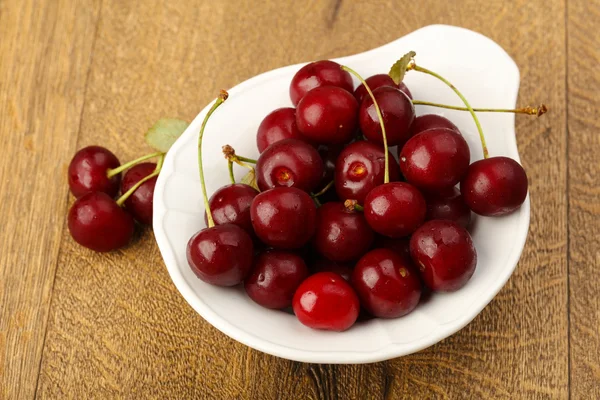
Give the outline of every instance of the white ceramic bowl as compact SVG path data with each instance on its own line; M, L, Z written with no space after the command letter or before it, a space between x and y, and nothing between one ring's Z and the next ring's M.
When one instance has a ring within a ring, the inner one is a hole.
M155 189L154 206L154 233L167 268L176 287L191 306L204 318L223 333L248 346L273 355L297 361L321 363L364 363L385 360L409 354L430 346L463 328L487 305L503 286L515 269L526 240L530 216L529 198L514 214L500 218L475 217L472 233L478 254L477 270L466 286L455 293L434 295L431 300L418 306L413 313L398 319L377 319L359 323L343 333L312 330L300 324L293 315L284 312L268 310L252 302L241 287L231 288L214 287L199 280L191 271L186 260L186 245L192 234L205 227L197 165L196 142L201 122L207 111L208 105L195 119L169 152ZM475 32L451 26L433 25L421 29L381 47L359 54L334 60L351 67L365 77L378 73L386 73L395 60L410 50L416 51L418 64L440 73L456 85L475 106L510 108L515 105L519 86L519 71L513 60L493 41ZM292 105L288 94L289 82L302 63L277 69L252 78L231 89L228 101L215 112L207 126L203 148L208 194L229 182L226 163L221 153L221 145L230 144L241 154L251 157L258 157L255 141L257 128L263 117L275 108ZM480 117L486 136L491 155L504 155L519 160L514 132L514 115L480 113ZM404 78L415 99L460 105L460 101L451 90L430 76L412 71ZM472 160L480 159L482 154L475 126L468 113L417 106L417 114L436 112L449 117L461 130L470 145ZM244 170L238 170L238 179L244 174Z

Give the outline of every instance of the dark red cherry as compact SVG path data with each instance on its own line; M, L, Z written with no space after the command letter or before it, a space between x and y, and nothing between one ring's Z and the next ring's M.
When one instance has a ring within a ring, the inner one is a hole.
M427 206L426 220L433 220L437 219L454 221L464 228L467 228L471 220L471 211L464 201L464 200L459 190L455 187L452 187L437 193L430 193L425 195Z
M351 93L353 90L353 81L351 75L347 72L341 69L340 64L327 60L322 60L307 64L298 71L294 76L290 85L290 97L295 107L305 95L314 88L325 86L333 86L341 88Z
M96 146L88 146L78 151L71 161L68 170L68 179L70 190L77 199L87 193L94 192L103 192L114 198L118 194L121 175L118 174L109 179L106 173L111 169L119 167L120 163L116 156L104 147Z
M153 177L138 187L124 203L126 209L140 224L152 225L153 207L153 198L157 177ZM156 163L140 163L130 168L125 174L121 182L121 193L125 193L141 180L155 171L156 167Z
M434 114L423 114L425 115L417 116L414 120L411 129L411 136L414 136L418 134L427 130L440 128L444 128L453 130L459 133L461 133L457 126L448 119L440 115Z
M405 93L412 101L413 97L412 94L407 86L404 82L400 82L398 86L398 89Z
M477 254L470 235L466 229L451 221L439 220L433 220L427 222L416 231L411 238L410 245L411 257L419 269L421 277L429 288L434 291L456 291L465 285L474 273L477 261Z
M410 129L415 116L414 106L407 95L398 89L388 86L383 86L373 91L373 94L378 104L383 117L388 145L393 146L402 144L406 142L410 136ZM359 122L361 130L368 140L379 144L383 144L383 139L380 122L373 101L370 97L365 97L359 108Z
M209 205L215 225L233 224L238 226L243 229L250 235L254 236L250 215L250 208L253 200L259 192L251 186L244 184L238 183L223 186L213 193L209 201ZM208 225L206 214L205 215L205 223Z
M256 174L258 187L262 191L281 186L286 187L294 187L310 193L315 190L321 182L324 168L322 160L317 150L309 144L303 141L296 139L284 139L269 146L260 156L256 165Z
M411 262L389 249L375 249L364 255L358 262L353 272L351 281L358 294L364 308L370 313L377 317L384 318L395 318L403 316L409 313L418 305L421 294L421 285L418 275Z
M470 151L467 143L460 133L446 128L438 128L425 131L413 137L405 144L400 153L399 160L401 171L408 182L426 191L437 191L454 186L465 176L470 160Z
M315 232L316 222L316 207L311 197L305 192L299 189L290 187L278 187L261 193L256 196L251 206L251 217L252 225L256 234L263 243L276 248L291 249L299 249L309 241Z
M296 119L297 126L303 137L310 142L327 145L348 143L355 135L358 117L358 103L350 92L335 86L323 86L312 90L305 95L297 106Z
M250 298L264 307L274 309L282 309L291 306L294 294L299 285L308 277L309 273L307 266L301 257L294 253L280 250L272 250L261 253L256 259L252 271L244 283L245 289Z
M319 272L307 278L296 291L293 300L293 309L296 316L301 323L311 328L336 331L343 331L351 327L355 322L359 313L359 300L353 288L340 275L330 272Z
M317 211L317 220L316 231L313 240L313 245L321 255L332 261L345 262L355 260L361 257L370 247L374 239L374 234L362 213L353 210L349 210L340 202L330 202L322 205Z
M265 117L259 126L257 133L257 146L260 153L261 153L270 145L281 140L290 138L301 139L302 137L296 125L295 108L286 107L277 109L272 112Z
M528 180L525 171L521 165L511 158L499 156L477 161L470 165L465 176L461 181L460 188L464 201L471 210L478 214L486 216L500 216L508 214L519 208L525 200L528 188Z
M336 162L335 175L335 187L339 198L343 200L351 199L356 200L362 205L366 196L372 189L384 182L385 159L383 147L376 143L364 141L357 141L347 146L339 155ZM389 151L389 169L390 181L395 181L400 178L399 165Z
M413 98L407 86L402 82L398 85L395 84L393 80L389 75L385 74L378 74L370 77L365 80L371 91L373 91L381 87L386 86L400 89L411 99ZM370 97L364 85L360 84L353 93L359 104L360 104L365 97Z
M71 235L76 242L85 247L98 252L107 252L123 247L129 243L134 233L135 224L133 217L116 204L115 200L105 193L101 192L93 192L81 196L70 208L68 216L68 227Z
M312 269L316 272L331 272L335 273L339 275L347 281L350 281L351 276L353 268L352 264L333 261L323 258L316 260L313 264Z
M230 224L224 224L201 230L191 237L187 246L187 257L188 263L194 273L202 280L208 283L219 286L233 286L242 282L251 270L253 259L253 241L246 231L236 225Z
M388 249L393 251L402 257L409 262L413 262L410 256L410 246L409 248L410 238L392 238L385 236L381 235L377 235L376 240L375 238L374 248L383 248Z

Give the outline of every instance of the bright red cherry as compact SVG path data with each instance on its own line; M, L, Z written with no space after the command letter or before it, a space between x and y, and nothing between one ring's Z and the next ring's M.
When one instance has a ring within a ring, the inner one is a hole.
M102 192L91 192L78 198L70 209L68 216L68 227L71 235L76 242L85 247L98 252L107 252L123 247L129 243L134 233L135 224L132 216L125 211L108 195Z
M460 190L464 200L471 210L478 214L486 216L500 216L508 214L519 208L525 200L528 188L528 180L524 168L511 158L499 156L480 160L470 165L465 176L461 181Z
M337 274L349 282L351 277L353 268L353 264L337 262L333 261L323 258L314 261L312 268L314 272L332 272Z
M119 167L120 163L116 156L104 147L96 146L88 146L78 151L71 161L68 170L68 179L70 190L77 199L87 193L94 192L103 192L114 198L117 195L121 178L120 173L108 179L107 174L109 170Z
M381 87L386 86L400 89L402 91L411 99L413 98L407 86L402 82L398 85L395 84L393 80L389 75L385 74L378 74L370 77L365 80L371 91L373 91ZM360 84L353 93L359 104L360 104L364 98L369 97L369 95L364 85Z
M340 64L327 60L322 60L307 64L298 71L294 76L290 85L290 97L295 107L305 95L310 91L318 87L329 86L333 86L341 88L351 93L353 90L353 81L351 75L347 72L341 69Z
M153 198L157 177L153 177L138 187L124 203L126 209L140 224L152 225L153 207ZM156 163L140 163L130 168L125 174L121 182L121 193L125 193L141 180L155 171L156 167Z
M448 119L440 115L434 114L423 114L425 115L417 116L414 120L411 129L411 136L414 136L418 134L427 130L439 128L444 128L453 130L460 133L460 131L457 126Z
M395 318L403 316L409 313L418 305L421 294L421 284L418 275L411 262L389 249L375 249L364 255L358 262L352 274L352 284L358 294L364 308L376 317L385 318Z
M303 139L296 125L295 108L286 107L277 109L272 112L265 117L259 126L257 133L257 146L260 153L261 153L270 145L281 140L290 138Z
M451 221L439 220L428 221L416 231L411 238L410 245L411 256L420 271L421 276L427 286L434 291L456 291L465 285L474 273L477 262L477 254L470 235L466 229Z
M233 224L238 226L243 229L250 235L254 235L250 215L250 208L253 200L259 192L251 186L245 184L237 183L223 186L210 196L209 205L215 225ZM205 222L208 225L207 217L205 213Z
M305 139L313 143L329 145L348 143L355 135L358 116L358 103L350 92L335 86L323 86L312 90L305 95L297 106L296 119L297 126Z
M359 300L353 288L340 275L330 272L319 272L307 278L296 291L293 300L293 309L299 321L310 328L337 331L343 331L351 327L355 322L359 313Z
M450 188L434 194L430 193L425 196L427 208L426 220L433 220L437 219L454 221L464 228L467 228L471 220L471 211L464 201L464 200L459 190L455 187Z

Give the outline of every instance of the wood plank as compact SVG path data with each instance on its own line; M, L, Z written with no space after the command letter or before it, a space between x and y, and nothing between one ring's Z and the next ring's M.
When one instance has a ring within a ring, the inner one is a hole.
M588 1L577 0L568 2L568 97L569 219L570 338L571 392L573 399L600 398L600 279L597 274L600 263L600 151L600 123L598 119L600 104L600 74L597 67L600 57L600 37L597 32L597 24L600 19L600 0Z
M0 233L0 389L0 398L28 399L34 396L40 364L57 259L65 217L67 198L67 182L66 169L75 147L83 103L87 73L90 64L98 7L95 2L22 0L24 1L0 1L0 132L4 156L0 158L0 213L2 217Z
M553 110L541 120L518 119L517 129L522 159L531 179L532 223L528 243L517 271L501 293L468 328L428 350L401 359L364 366L333 366L295 363L258 353L223 336L194 313L173 287L152 238L148 232L128 248L110 255L93 254L76 246L64 231L38 394L46 399L64 396L114 398L366 398L375 397L456 398L464 397L515 398L566 398L568 393L566 239L565 5L562 1L522 1L512 4L503 1L403 2L401 8L390 1L289 2L287 7L278 1L198 2L192 5L159 0L146 1L144 7L118 0L105 0L84 111L80 144L105 143L124 160L147 152L141 134L160 116L175 116L190 119L223 87L229 87L260 72L291 63L356 53L385 43L427 24L442 23L464 26L492 37L513 56L522 70L521 103L527 104L545 100Z

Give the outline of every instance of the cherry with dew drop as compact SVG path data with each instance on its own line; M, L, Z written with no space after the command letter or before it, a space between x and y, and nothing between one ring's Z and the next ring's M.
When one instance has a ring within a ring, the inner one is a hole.
M326 86L333 86L341 88L351 93L353 92L353 83L352 78L348 72L342 70L338 63L328 60L322 60L307 64L298 71L292 79L289 91L292 102L295 107L308 92L316 88Z
M429 193L425 194L427 206L426 220L432 220L436 219L445 220L449 220L454 222L467 229L471 220L471 211L465 202L459 190L455 187L450 188L436 193Z
M365 79L366 82L370 89L374 91L379 88L386 86L395 88L399 89L407 95L410 99L414 98L406 85L402 82L398 85L396 85L392 78L386 74L377 74L372 76ZM363 100L368 97L368 93L363 84L361 84L354 90L354 95L357 100L360 105Z
M259 126L256 139L259 153L261 153L272 144L282 140L291 138L302 139L302 136L299 131L296 124L296 112L294 108L289 107L285 107L274 110L265 117Z

